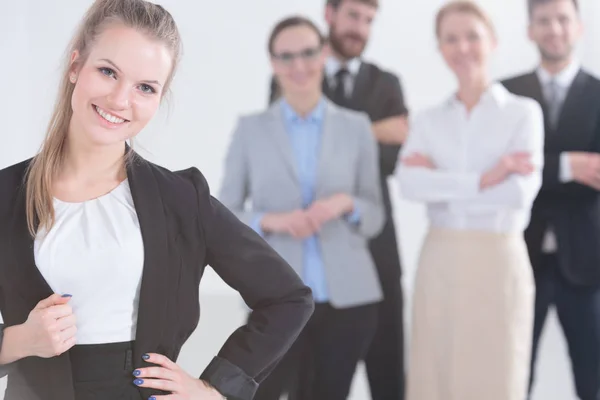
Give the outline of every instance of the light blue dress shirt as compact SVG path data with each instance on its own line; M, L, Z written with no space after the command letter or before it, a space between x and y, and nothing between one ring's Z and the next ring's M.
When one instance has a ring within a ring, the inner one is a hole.
M316 180L325 113L325 101L323 98L315 109L305 117L299 116L284 99L280 102L286 129L297 165L298 175L302 196L302 206L308 209L315 199ZM303 282L312 289L315 302L323 303L329 301L327 283L319 241L318 235L314 235L305 239L303 245L304 250L303 271ZM360 219L359 211L355 207L354 211L346 217L350 223L359 223ZM251 226L254 230L263 235L260 224L263 215L259 215Z

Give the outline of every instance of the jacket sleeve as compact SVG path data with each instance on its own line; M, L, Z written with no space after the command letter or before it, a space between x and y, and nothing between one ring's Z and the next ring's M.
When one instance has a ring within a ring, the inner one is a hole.
M0 365L0 378L2 378L8 375L14 368L18 362L18 360L16 363L7 364L3 365ZM1 352L3 342L4 334L4 330L6 327L4 323L0 323L0 350ZM3 293L1 285L0 287L0 312L4 309L3 298Z
M10 364L6 365L0 365L0 378L7 376L13 366L13 364ZM4 333L4 324L0 324L0 350L2 347L2 345Z
M245 206L249 193L249 182L247 157L243 131L244 129L244 119L240 118L234 132L226 154L224 166L224 174L219 194L218 199L243 222L247 225L251 226L256 231L260 233L260 220L263 214L247 209Z
M385 214L382 199L382 191L379 176L378 149L376 141L371 131L370 122L365 115L362 130L360 137L360 152L356 191L354 198L355 210L353 223L357 228L359 233L368 238L376 236L381 230L385 221Z
M207 182L201 173L194 167L192 175L198 198L200 228L203 233L207 247L206 262L227 284L238 292L252 311L247 323L235 331L227 340L217 355L200 377L213 386L228 399L251 400L260 382L264 380L292 345L312 314L314 307L311 291L288 264L254 231L240 220L215 198L211 196Z

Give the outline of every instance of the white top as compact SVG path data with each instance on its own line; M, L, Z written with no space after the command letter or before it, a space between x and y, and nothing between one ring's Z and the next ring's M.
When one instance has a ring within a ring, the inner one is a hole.
M531 206L541 186L544 137L544 123L541 107L534 100L513 95L498 83L492 85L482 97L478 105L472 109L470 115L463 104L454 96L440 105L422 112L411 124L411 130L399 158L418 152L429 157L437 168L408 167L398 162L395 174L400 186L402 195L408 199L427 203L429 217L433 226L464 230L482 230L496 232L519 232L524 230L529 222ZM516 151L525 151L531 154L535 171L527 176L513 174L500 184L484 190L479 189L481 176L498 162L502 156Z
M70 302L77 320L77 344L97 344L130 341L135 339L140 287L144 258L143 243L139 224L127 179L111 192L98 198L80 203L68 203L55 199L56 224L46 236L42 230L38 233L34 247L36 265L55 293L72 295Z

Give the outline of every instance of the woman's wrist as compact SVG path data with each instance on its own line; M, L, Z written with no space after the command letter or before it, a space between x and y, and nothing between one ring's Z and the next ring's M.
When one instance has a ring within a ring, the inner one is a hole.
M15 325L3 329L3 336L0 349L0 365L4 365L12 363L29 356L28 350L26 344L26 335L23 329L23 325Z
M204 380L200 379L201 382L205 387L213 392L216 398L217 398L220 400L227 400L227 398L220 393L215 387L208 382Z

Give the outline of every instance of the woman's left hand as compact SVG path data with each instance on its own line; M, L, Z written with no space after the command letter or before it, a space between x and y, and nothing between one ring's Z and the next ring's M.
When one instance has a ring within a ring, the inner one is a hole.
M423 154L416 152L418 153L413 153L405 157L401 161L401 163L407 166L412 167L421 167L431 169L435 169L435 166L431 159Z
M226 398L216 390L200 379L192 377L183 370L176 364L163 355L153 353L149 353L146 362L158 365L150 367L141 368L134 371L135 378L134 382L137 386L156 389L167 392L173 393L169 395L157 395L150 398L152 400L168 399L169 400L222 400Z

